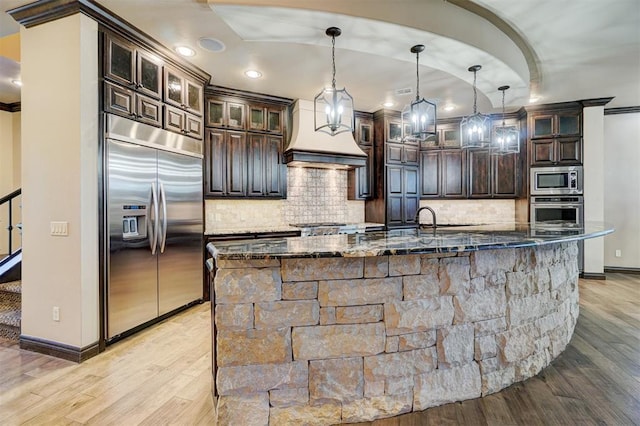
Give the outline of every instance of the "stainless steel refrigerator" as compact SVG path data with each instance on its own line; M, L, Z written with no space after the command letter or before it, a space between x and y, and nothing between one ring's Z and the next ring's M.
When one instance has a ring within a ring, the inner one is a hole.
M105 336L108 341L203 297L203 252L202 141L194 139L113 115L106 115L106 222L108 239L106 277Z

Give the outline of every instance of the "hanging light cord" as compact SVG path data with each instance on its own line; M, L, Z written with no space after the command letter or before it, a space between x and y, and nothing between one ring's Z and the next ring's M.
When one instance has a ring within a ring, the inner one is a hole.
M419 99L419 52L416 52L416 79L417 83L416 88L416 101L419 101L420 97Z
M336 80L335 76L336 76L335 56L335 35L333 35L332 38L332 62L333 66L332 68L333 72L332 79L332 87L335 93L336 85Z
M474 99L473 108L474 116L477 112L477 97L476 82L476 78L477 72L474 68L474 78L473 83Z
M506 89L504 90L502 90L502 127L505 127L505 95Z

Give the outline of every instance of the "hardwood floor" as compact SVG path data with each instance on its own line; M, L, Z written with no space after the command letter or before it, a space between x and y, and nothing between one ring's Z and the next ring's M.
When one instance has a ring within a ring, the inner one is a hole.
M214 423L213 401L211 397L210 304L202 304L108 348L106 352L81 364L74 363L18 349L16 345L0 340L0 425L85 424L149 425L168 424L193 425ZM640 424L640 275L609 273L606 281L580 280L581 311L574 336L566 351L538 376L487 397L433 408L422 412L361 424L381 426L440 425L623 425Z

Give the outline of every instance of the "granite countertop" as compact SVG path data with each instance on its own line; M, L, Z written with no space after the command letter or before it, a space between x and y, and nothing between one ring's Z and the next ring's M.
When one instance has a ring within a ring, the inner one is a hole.
M310 224L306 225L302 224L290 225L280 225L266 226L262 225L254 228L232 229L218 228L213 231L206 234L208 236L222 235L247 234L258 234L282 232L290 232L303 231L306 229L323 227L332 228L344 228L349 230L373 228L384 227L385 225L381 223L375 223L363 222L361 223L343 223L338 225L330 224Z
M600 222L589 222L581 227L568 223L547 224L534 226L528 223L508 223L462 226L434 230L430 227L403 229L353 234L326 235L303 237L273 238L230 241L207 245L209 252L218 259L253 259L276 258L317 257L357 257L422 253L440 253L470 251L489 249L523 247L599 237L613 232L613 226Z

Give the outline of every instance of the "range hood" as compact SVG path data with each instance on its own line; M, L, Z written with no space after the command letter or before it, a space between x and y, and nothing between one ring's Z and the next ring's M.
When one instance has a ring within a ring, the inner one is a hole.
M294 103L292 117L292 136L288 147L284 153L284 162L289 166L325 168L351 168L365 166L367 155L359 148L350 132L344 132L334 136L321 132L316 132L314 125L314 105L312 101L299 99Z

